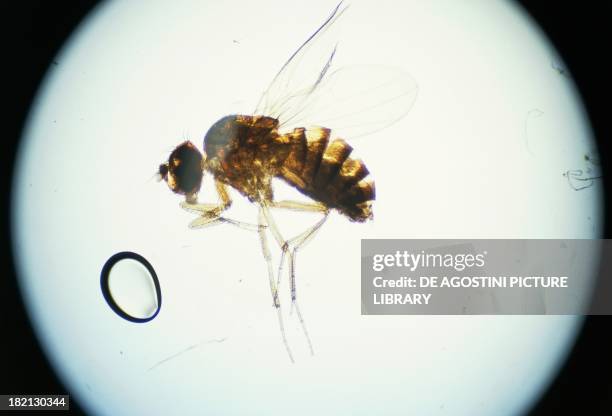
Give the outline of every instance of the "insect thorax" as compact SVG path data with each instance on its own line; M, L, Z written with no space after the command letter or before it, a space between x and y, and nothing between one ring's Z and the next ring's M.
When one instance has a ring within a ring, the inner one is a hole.
M206 156L206 169L213 174L216 179L228 184L253 201L272 198L271 180L276 174L277 168L274 155L277 151L274 140L278 135L277 131L278 121L272 117L258 116L230 115L220 119L210 127L204 139L204 148Z

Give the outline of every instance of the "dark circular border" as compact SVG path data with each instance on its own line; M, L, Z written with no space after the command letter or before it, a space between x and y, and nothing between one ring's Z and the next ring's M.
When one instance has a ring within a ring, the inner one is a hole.
M159 280L155 271L149 261L139 254L128 251L123 251L115 254L108 259L102 268L100 280L101 288L103 296L110 308L118 315L124 319L134 323L144 323L152 320L160 313L162 298ZM155 287L157 302L157 308L152 316L145 318L138 318L130 315L123 310L115 301L111 294L109 284L110 273L114 265L125 259L130 259L135 260L144 266L150 274Z

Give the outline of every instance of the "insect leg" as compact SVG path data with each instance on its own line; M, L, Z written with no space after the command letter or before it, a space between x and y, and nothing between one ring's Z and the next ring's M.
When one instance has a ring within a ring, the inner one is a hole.
M294 361L286 336L282 317L280 301L278 294L278 289L274 277L272 262L272 260L265 233L266 224L266 216L264 212L264 209L261 205L259 209L258 221L259 229L258 229L263 255L266 261L267 265L270 286L273 302L273 306L276 307L282 339L292 364Z
M313 347L302 315L297 302L295 268L296 259L298 250L306 245L313 238L316 233L322 226L328 218L328 212L326 212L323 218L312 227L300 235L289 240L289 244L293 246L293 247L289 254L290 285L292 304L291 309L295 308L296 312L309 346L311 354L314 355Z
M191 228L195 229L209 227L215 225L221 224L223 219L224 218L218 217L207 217L201 216L191 221L188 226Z
M281 276L283 263L285 255L289 255L290 281L290 286L292 302L291 311L295 307L298 317L309 346L310 351L314 356L314 351L312 345L304 320L296 300L295 269L295 259L298 249L302 247L311 240L327 219L329 211L325 208L323 218L313 226L297 236L288 241L284 240L269 211L266 206L262 206L262 210L268 226L282 250L278 279L279 285ZM318 204L308 204L299 202L287 201L282 201L283 205L291 205L290 209L299 209L299 207L305 207L309 212L311 207L316 207L312 210L320 211ZM289 246L293 246L293 250L289 251Z
M312 203L299 202L299 201L284 200L282 201L270 201L270 206L274 208L288 209L289 210L307 212L320 212L328 214L329 210L325 205L316 202ZM277 286L281 287L280 286L281 279L283 268L284 260L288 250L283 250L281 254L281 258L278 271ZM309 231L307 229L306 233ZM295 237L295 239L299 237Z
M284 261L288 251L289 246L286 240L282 236L271 214L266 205L262 205L260 209L264 216L266 224L270 229L271 233L281 249L281 254L278 271L277 283L277 287L280 286L281 279L283 268ZM270 203L274 202L267 202Z
M198 213L203 216L212 217L218 217L224 211L232 205L232 201L227 191L225 184L215 179L216 190L221 200L219 204L202 204L198 203L195 194L187 195L184 201L179 204L182 208L195 213Z
M240 228L253 231L257 231L262 226L247 223L223 217L221 217L221 213L230 207L232 202L226 189L225 184L219 181L215 181L217 193L222 201L218 204L202 204L197 202L193 195L187 197L186 200L181 202L180 205L184 210L201 215L189 224L189 228L202 228L223 223L231 224Z
M189 223L189 228L196 229L203 228L225 223L233 225L246 230L253 231L258 231L261 227L265 228L265 226L243 222L223 217L214 217L200 216L194 220Z
M324 205L319 203L307 203L296 201L285 200L283 201L272 201L270 205L271 207L292 210L296 211L319 212L327 212L328 208Z

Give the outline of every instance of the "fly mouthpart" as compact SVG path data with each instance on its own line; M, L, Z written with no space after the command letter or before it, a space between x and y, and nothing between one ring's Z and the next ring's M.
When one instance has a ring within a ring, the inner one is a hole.
M167 178L168 170L168 164L166 163L160 165L158 171L155 175L156 178L159 183L163 178L164 180Z

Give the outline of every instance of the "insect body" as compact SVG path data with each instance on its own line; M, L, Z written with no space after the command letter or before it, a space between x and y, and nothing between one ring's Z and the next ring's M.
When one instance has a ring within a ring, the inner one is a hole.
M402 118L413 104L416 88L395 70L330 70L337 46L335 39L332 46L323 44L324 59L314 59L321 70L314 75L306 73L303 81L299 76L299 69L312 59L312 45L321 43L320 39L345 11L339 4L328 18L286 62L263 95L254 115L231 115L223 117L211 126L205 136L203 154L189 141L180 144L171 154L167 162L159 166L159 176L165 180L172 191L185 196L182 207L199 215L189 226L196 228L221 223L230 223L243 228L256 230L259 234L263 256L266 260L273 305L277 310L282 337L289 356L293 360L285 335L278 293L285 257L288 261L292 306L296 311L312 353L312 345L297 303L295 265L298 250L310 241L326 220L330 211L335 210L355 222L363 222L373 218L372 205L375 198L374 182L368 178L369 173L363 161L349 157L353 149L344 139L332 138L331 129L322 127L297 127L287 130L288 124L298 125L307 119L308 110L320 106L323 120L347 121L346 115L358 115L348 126L357 127L358 132L379 130ZM322 213L323 217L317 223L293 238L285 239L274 221L270 207ZM259 207L258 225L250 225L221 216L232 203L226 186L233 188ZM272 182L276 178L282 180L309 198L314 202L275 201ZM219 204L200 204L197 199L204 172L213 175L220 200ZM281 250L280 265L275 279L266 233L268 229ZM325 94L332 90L334 106L325 101ZM357 86L353 79L361 80Z
M372 217L370 205L375 196L373 183L362 179L369 173L361 161L349 158L352 149L343 139L336 139L330 143L330 130L323 128L308 130L296 127L292 132L282 135L278 133L278 120L269 117L235 115L222 118L211 127L204 139L204 147L207 158L204 167L213 174L215 178L233 187L253 202L266 203L274 200L271 179L275 177L282 179L310 198L331 209L336 209L354 221L364 221Z
M375 197L374 183L364 179L369 173L363 162L349 157L352 147L342 139L336 139L329 143L330 130L325 128L310 129L298 128L287 134L278 134L278 119L262 116L234 115L223 117L210 128L204 139L205 159L193 144L185 142L172 153L169 162L160 167L160 173L168 182L171 189L187 196L187 200L194 200L200 188L203 168L212 173L215 179L236 189L252 202L269 203L273 201L272 178L280 178L313 200L330 209L335 209L354 221L362 222L372 218L371 204Z

